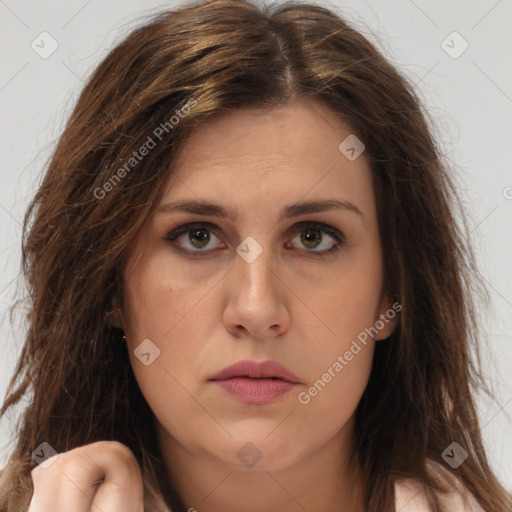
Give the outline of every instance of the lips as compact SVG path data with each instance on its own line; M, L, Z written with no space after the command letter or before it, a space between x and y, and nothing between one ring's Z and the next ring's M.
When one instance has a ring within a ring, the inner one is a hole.
M214 381L221 380L226 380L235 378L268 379L279 379L293 383L300 383L300 379L288 369L279 363L270 360L262 362L258 362L247 360L236 363L225 368L210 379Z
M255 405L269 404L287 395L295 389L298 385L302 384L297 376L280 364L274 361L267 361L259 363L252 361L242 361L225 368L209 380L229 396L246 404Z

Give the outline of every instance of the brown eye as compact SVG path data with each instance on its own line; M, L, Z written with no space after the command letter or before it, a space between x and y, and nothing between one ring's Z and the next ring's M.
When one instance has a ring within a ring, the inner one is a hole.
M333 253L339 249L345 241L343 234L337 230L321 223L309 222L301 224L295 229L299 234L291 240L297 249L306 248L307 250L303 251L307 257L322 257L329 253Z
M215 248L213 241L218 238L213 232L214 226L204 223L198 224L190 224L181 226L170 232L164 239L172 244L178 251L195 256L202 256L203 254L212 253ZM217 248L222 248L226 246L219 242Z
M322 239L321 230L317 229L308 229L303 231L302 230L301 239L302 243L307 247L311 249L317 247L321 243Z
M194 229L189 232L189 238L190 242L194 247L202 249L207 245L210 240L209 230L204 228L200 228L198 229Z

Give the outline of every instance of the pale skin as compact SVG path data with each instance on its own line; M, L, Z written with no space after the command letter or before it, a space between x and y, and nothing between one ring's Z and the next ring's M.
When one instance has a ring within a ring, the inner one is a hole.
M364 153L352 162L337 147L353 130L322 103L301 101L270 111L245 110L221 114L197 127L178 154L160 203L127 251L124 264L125 302L121 313L113 321L124 328L135 377L156 418L159 444L172 481L186 506L201 512L237 512L364 511L361 475L356 461L350 467L348 461L354 440L354 414L370 375L374 345L372 337L306 405L297 399L317 382L367 327L378 326L377 340L388 338L396 324L396 317L379 323L393 303L383 289L383 259L370 166ZM301 383L291 392L270 403L261 405L241 403L208 380L216 373L234 362L248 359L256 361L276 360L298 376ZM200 201L214 203L237 212L237 219L172 210L162 206L175 201ZM344 207L280 219L281 210L289 204L332 199L342 201ZM161 354L145 366L134 354L139 344L148 338ZM248 262L235 251L247 237L252 237L263 251L253 261ZM172 242L165 239L175 228L193 223L203 238L189 239L192 226ZM250 468L237 456L244 445L250 454L262 457ZM340 234L344 240L335 253L327 252L338 242L324 228ZM304 222L319 223L308 243ZM61 503L73 503L72 490ZM177 251L179 247L200 257Z

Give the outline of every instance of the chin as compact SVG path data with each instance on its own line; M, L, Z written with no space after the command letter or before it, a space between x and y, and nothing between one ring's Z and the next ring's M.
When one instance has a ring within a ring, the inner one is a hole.
M306 455L307 447L302 445L303 440L295 440L287 434L285 429L278 433L279 427L273 432L276 427L275 421L273 427L264 429L258 428L252 429L248 428L240 430L235 433L231 431L233 438L226 439L226 442L220 451L215 454L218 458L240 470L244 469L255 471L276 471L289 467Z

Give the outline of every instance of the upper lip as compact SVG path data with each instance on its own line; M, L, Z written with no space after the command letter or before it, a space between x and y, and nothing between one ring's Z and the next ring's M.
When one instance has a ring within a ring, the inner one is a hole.
M262 362L257 362L249 360L243 360L245 361L240 361L227 367L212 377L210 380L224 380L239 377L262 378L279 378L294 383L300 383L299 378L289 370L278 362L270 360Z

